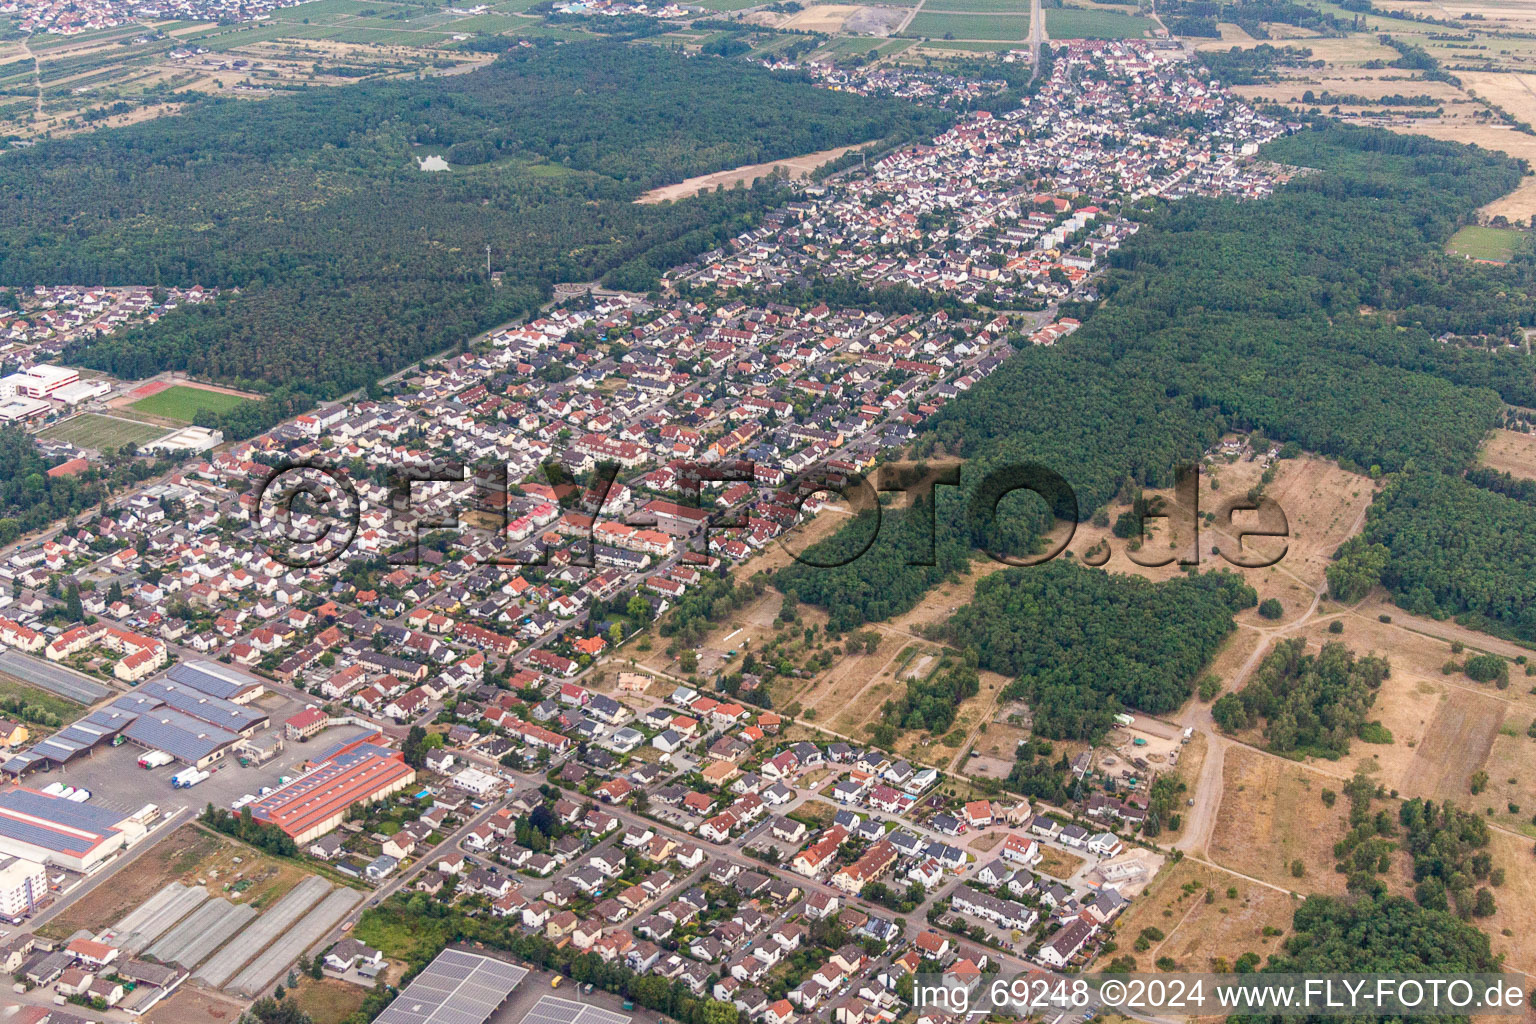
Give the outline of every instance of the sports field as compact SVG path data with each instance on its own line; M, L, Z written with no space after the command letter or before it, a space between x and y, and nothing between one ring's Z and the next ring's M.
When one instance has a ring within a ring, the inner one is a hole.
M246 403L249 399L236 395L185 385L174 385L132 403L130 408L143 413L185 423L191 423L199 409L206 409L219 413L225 412Z
M62 440L80 447L99 450L106 448L119 448L128 443L142 444L164 435L168 432L165 427L146 423L140 423L92 413L84 413L43 429L38 436L50 439Z

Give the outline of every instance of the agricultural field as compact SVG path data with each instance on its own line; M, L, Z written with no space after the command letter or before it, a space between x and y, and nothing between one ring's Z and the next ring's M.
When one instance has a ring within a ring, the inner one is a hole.
M39 436L49 439L65 441L80 447L100 451L106 448L119 448L128 444L143 444L165 435L165 427L93 413L84 413L54 424L39 432Z
M1157 26L1150 19L1109 10L1077 8L1052 8L1044 11L1046 33L1052 40L1141 38L1149 34Z
M1029 14L931 13L926 8L915 16L902 34L906 36L939 39L1022 42L1027 40L1029 35Z
M205 885L210 897L217 896L264 910L272 905L308 875L296 862L274 858L188 822L115 874L110 885L97 886L39 931L53 938L65 937L83 927L97 930L119 919L170 882Z
M1525 231L1476 225L1469 225L1457 231L1448 242L1447 249L1448 254L1476 260L1504 263L1511 259L1518 250L1529 248L1530 243L1529 236Z
M947 13L959 12L964 13L1007 14L1029 16L1030 4L1019 0L930 0L924 5L923 12L928 13L940 12Z
M221 414L246 403L249 399L239 395L187 385L178 384L132 402L130 408L145 414L190 424L199 410L206 409Z
M226 841L194 825L188 824L182 826L141 855L131 864L114 875L111 884L96 887L38 930L39 934L58 939L66 938L82 928L97 931L115 922L168 884L195 875L202 864L219 854Z

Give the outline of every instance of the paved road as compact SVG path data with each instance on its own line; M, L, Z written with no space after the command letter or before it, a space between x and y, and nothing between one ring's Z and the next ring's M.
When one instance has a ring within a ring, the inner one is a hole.
M1041 46L1046 38L1041 0L1031 0L1029 46L1032 62L1031 83L1038 77L1040 66Z

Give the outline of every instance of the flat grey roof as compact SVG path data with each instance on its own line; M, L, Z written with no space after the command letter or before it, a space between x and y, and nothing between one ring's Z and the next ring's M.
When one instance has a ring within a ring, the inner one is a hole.
M185 762L193 763L221 748L239 740L239 734L220 728L163 705L144 712L124 730L124 734L135 741L153 749L161 750Z
M483 1024L527 975L527 969L504 961L462 950L448 949L438 955L376 1019L376 1024Z

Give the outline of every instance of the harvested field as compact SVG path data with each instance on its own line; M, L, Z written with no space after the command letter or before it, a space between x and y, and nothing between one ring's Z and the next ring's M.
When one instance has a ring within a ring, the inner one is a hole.
M1463 691L1451 699L1442 702L1425 739L1418 747L1400 788L1403 794L1443 800L1450 799L1465 804L1469 796L1468 781L1487 761L1506 710L1505 705L1498 700Z
M1105 954L1096 968L1100 970L1115 956L1127 954L1137 957L1137 970L1150 972L1156 959L1167 955L1177 961L1180 971L1223 971L1245 952L1254 952L1263 957L1277 950L1291 924L1295 903L1294 897L1187 858L1161 872L1114 926L1114 934L1120 948L1113 954ZM1148 950L1137 952L1132 945L1145 928L1163 932L1164 938L1150 942ZM1204 901L1207 890L1216 894L1213 903ZM1265 929L1279 932L1266 936Z
M846 22L862 9L855 5L823 4L812 4L795 14L783 27L818 32L835 33L841 30Z

